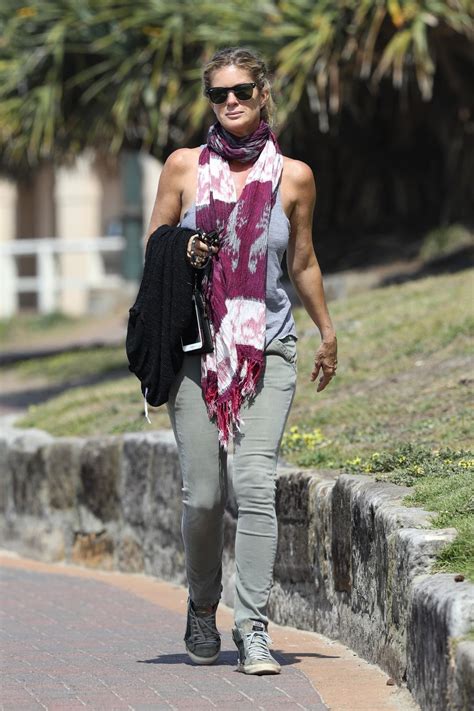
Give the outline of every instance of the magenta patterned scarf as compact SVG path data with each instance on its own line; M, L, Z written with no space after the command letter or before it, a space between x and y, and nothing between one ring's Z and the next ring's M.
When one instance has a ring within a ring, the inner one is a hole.
M240 410L244 401L255 395L257 385L263 366L266 329L266 309L265 300L268 230L270 215L281 176L283 160L276 138L268 125L262 121L256 131L242 140L225 131L218 122L209 129L207 145L200 154L196 206L197 226L207 231L216 229L220 232L221 248L213 263L212 277L208 286L208 299L214 342L214 352L203 356L201 374L203 391L210 419L216 418L220 442L225 449L241 423ZM229 165L229 159L244 162L255 161L249 173L240 198L236 201L236 192Z

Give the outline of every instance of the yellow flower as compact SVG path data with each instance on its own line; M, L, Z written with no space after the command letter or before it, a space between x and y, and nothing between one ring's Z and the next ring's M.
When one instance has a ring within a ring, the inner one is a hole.
M150 26L147 26L143 27L143 33L148 36L157 38L161 37L163 33L161 28L159 27Z
M25 18L32 17L36 15L37 13L36 9L31 7L25 7L27 6L20 8L17 10L17 16Z

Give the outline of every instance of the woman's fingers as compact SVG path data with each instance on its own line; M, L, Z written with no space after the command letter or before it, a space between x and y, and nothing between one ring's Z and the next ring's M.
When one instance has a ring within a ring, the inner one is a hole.
M204 256L208 256L209 254L213 254L217 252L217 247L210 247L204 242L198 239L196 239L196 251Z
M192 266L199 268L205 266L210 257L218 252L218 247L209 247L206 243L199 239L197 234L188 239L187 252L188 258Z
M317 390L318 392L324 389L335 375L336 375L337 361L332 364L327 363L323 360L320 361L316 360L314 368L311 375L311 381L314 382L322 370L322 374L318 384Z
M321 391L328 385L331 380L333 376L330 372L324 372L322 377L320 379L317 388L317 392Z
M318 376L319 373L321 368L321 364L316 362L315 361L315 365L311 375L311 381L314 382Z
M199 242L203 247L205 249L206 253L214 254L217 253L218 249L218 246L210 246L204 242L200 241Z

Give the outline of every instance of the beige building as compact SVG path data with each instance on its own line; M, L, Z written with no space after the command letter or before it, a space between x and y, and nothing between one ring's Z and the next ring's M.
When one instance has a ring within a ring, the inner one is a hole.
M72 315L81 315L111 304L130 279L130 272L125 261L132 254L136 263L141 260L140 243L150 217L162 164L147 154L128 154L129 163L121 157L105 162L89 152L80 156L73 165L58 167L48 163L33 172L27 178L15 181L4 177L0 179L0 318L7 318L24 309L45 313L57 311ZM131 157L136 168L136 185L133 184L135 174L125 176ZM136 245L129 245L132 238ZM130 231L130 219L134 229Z

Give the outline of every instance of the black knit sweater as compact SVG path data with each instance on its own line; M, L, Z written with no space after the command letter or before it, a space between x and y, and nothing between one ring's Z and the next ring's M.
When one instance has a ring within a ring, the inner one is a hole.
M150 405L157 406L167 402L171 385L183 362L184 355L181 345L181 335L190 324L193 314L192 296L194 281L194 270L189 263L186 254L187 243L194 232L190 229L163 225L153 232L149 239L146 250L143 275L136 301L130 310L126 342L126 349L130 371L134 373L140 381L143 394Z

